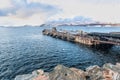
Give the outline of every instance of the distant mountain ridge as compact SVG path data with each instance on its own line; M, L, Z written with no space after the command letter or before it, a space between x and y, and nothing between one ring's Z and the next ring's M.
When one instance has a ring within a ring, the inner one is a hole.
M73 18L67 18L63 19L61 18L57 20L48 21L46 24L51 25L57 25L55 26L62 25L78 25L85 24L98 23L98 22L91 19L92 18L88 18L81 16L77 16Z
M103 27L107 26L105 27L113 26L120 27L120 23L109 23L96 21L91 18L80 16L75 16L77 17L69 18L63 18L65 19L61 18L60 18L56 20L51 20L47 21L44 25L43 23L42 26L105 26Z

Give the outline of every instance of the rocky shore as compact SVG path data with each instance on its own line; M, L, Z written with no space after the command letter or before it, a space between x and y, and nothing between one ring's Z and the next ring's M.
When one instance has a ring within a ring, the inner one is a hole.
M44 71L40 69L32 72L32 74L19 75L17 76L16 77L14 80L120 80L120 63L116 63L116 65L110 64L112 63L106 63L108 64L104 64L103 67L96 66L98 65L88 67L85 71L81 70L82 69L70 68L66 67L62 65L57 65L54 69L53 71L49 72L44 72Z

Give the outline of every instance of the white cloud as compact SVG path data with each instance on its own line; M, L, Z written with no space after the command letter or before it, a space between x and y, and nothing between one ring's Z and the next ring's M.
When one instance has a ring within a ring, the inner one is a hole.
M65 1L61 0L28 0L27 1L26 4L23 2L27 0L25 0L4 0L3 2L4 6L2 8L0 5L0 9L7 8L5 7L12 6L17 7L16 5L11 5L11 1L17 1L18 8L14 13L8 13L7 16L2 16L0 22L0 25L11 24L11 25L16 24L16 25L25 24L32 24L32 25L36 24L40 24L48 20L62 18L72 18L76 16L83 16L93 18L95 20L103 22L116 22L120 23L120 0L63 0ZM33 3L35 3L35 4L31 6L29 5ZM2 15L5 13L3 11ZM37 7L35 6L36 4L37 6ZM37 4L39 3L40 5ZM24 3L24 7L23 5ZM7 12L6 10L5 12ZM59 14L58 12L59 10ZM12 3L13 4L13 2Z
M0 3L0 9L7 8L8 7L12 7L11 0L1 0Z
M43 23L47 20L47 18L59 12L59 9L54 6L47 4L40 3L30 2L29 3L25 0L11 0L12 6L13 7L7 7L7 6L4 8L0 9L0 19L1 17L0 21L0 25L39 25Z
M54 0L30 0L28 1L34 2L38 2L45 3L58 6L60 8L64 11L60 13L55 15L56 16L50 16L52 17L48 19L50 20L51 19L66 18L70 18L71 16L71 18L75 16L82 16L89 17L102 22L114 22L112 23L116 22L116 23L118 22L119 24L120 20L120 0L63 0L65 1L57 0L52 1Z

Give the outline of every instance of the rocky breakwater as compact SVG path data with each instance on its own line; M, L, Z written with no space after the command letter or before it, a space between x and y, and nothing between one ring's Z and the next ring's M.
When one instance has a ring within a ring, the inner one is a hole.
M117 65L110 64L112 63L108 63L104 65L103 66L103 67L96 66L98 65L88 67L85 71L81 70L82 69L70 68L66 67L62 65L59 65L55 67L53 71L49 72L44 72L44 71L40 69L40 70L33 71L32 74L21 75L15 76L17 77L13 80L120 80L120 63L115 64Z

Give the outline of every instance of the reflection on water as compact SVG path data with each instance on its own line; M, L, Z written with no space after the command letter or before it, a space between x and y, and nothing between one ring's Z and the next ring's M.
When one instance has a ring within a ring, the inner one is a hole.
M97 65L101 66L105 63L113 63L120 62L120 48L119 46L115 46L111 49L106 51L99 50L82 45L64 41L46 36L42 35L41 32L44 28L40 27L22 27L20 28L0 28L0 80L10 80L16 76L17 75L28 73L32 72L32 71L40 68L46 70L44 71L49 71L53 69L53 67L57 65L58 64L62 64L69 67L74 67L84 69L89 66L92 65ZM71 29L73 28L64 27L65 29ZM91 30L98 30L93 28L92 28ZM83 27L78 27L81 28L85 28ZM63 28L63 27L59 27L59 28ZM116 29L115 27L115 29L113 28L115 31Z

